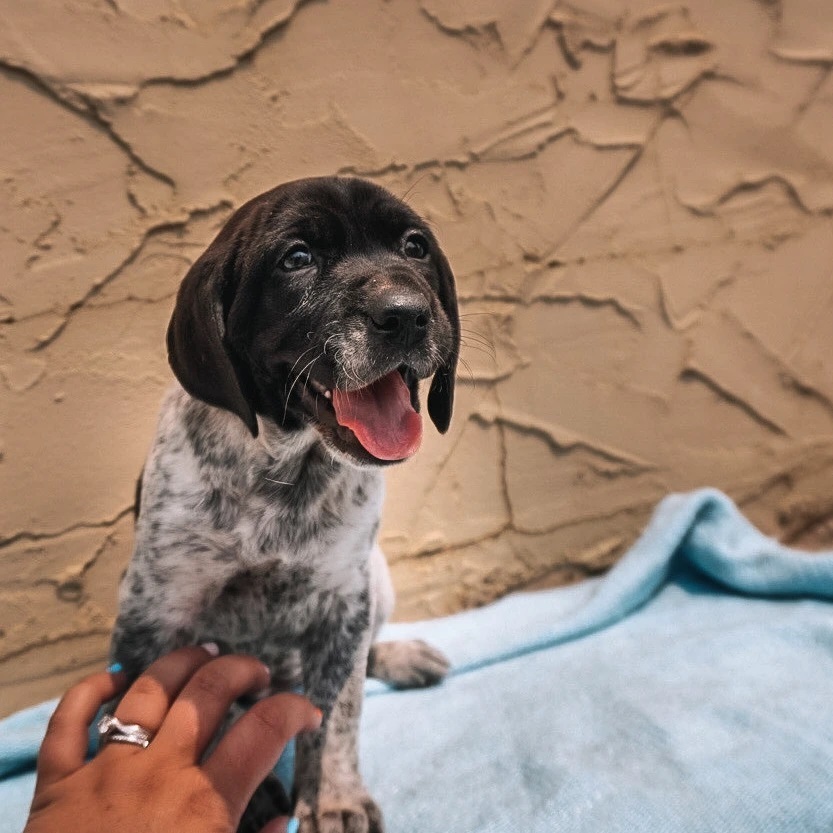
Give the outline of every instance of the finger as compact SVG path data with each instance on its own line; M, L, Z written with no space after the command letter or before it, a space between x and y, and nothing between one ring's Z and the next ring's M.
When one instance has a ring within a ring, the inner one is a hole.
M37 789L41 789L67 776L82 766L85 760L89 742L89 727L99 708L123 690L127 683L127 678L123 673L113 674L102 672L89 676L68 690L59 703L50 719L38 757L37 770Z
M153 743L158 753L169 755L177 755L191 763L196 763L201 757L235 700L245 694L264 689L269 683L269 671L265 665L253 657L240 655L226 655L207 664L194 674L171 707Z
M258 833L287 833L288 829L289 817L278 817L267 823Z
M320 727L323 714L304 697L292 694L278 694L258 702L228 731L204 765L203 770L226 801L233 818L239 819L254 791L274 767L285 745L300 731L310 731ZM228 772L234 772L234 779L228 777Z
M155 662L133 682L114 712L115 716L124 723L140 725L153 735L159 730L174 700L194 674L218 653L217 645L209 644L205 646L190 646L173 651ZM135 748L124 744L109 744L113 748L124 749Z

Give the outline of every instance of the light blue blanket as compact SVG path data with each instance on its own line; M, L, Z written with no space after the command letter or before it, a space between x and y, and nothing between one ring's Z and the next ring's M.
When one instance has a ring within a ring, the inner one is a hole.
M811 555L789 550L756 531L721 493L705 490L664 499L639 542L604 578L550 591L511 596L488 607L439 620L388 627L386 639L418 635L443 649L453 661L453 672L441 688L393 693L375 682L369 682L362 739L362 760L367 782L384 809L390 833L561 833L700 833L833 831L833 605L833 554ZM0 831L20 831L32 787L31 766L51 705L45 704L0 722Z

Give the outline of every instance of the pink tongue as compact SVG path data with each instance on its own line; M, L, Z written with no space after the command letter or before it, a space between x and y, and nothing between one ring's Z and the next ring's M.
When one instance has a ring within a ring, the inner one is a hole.
M399 372L395 370L368 386L354 391L333 390L332 399L337 421L341 425L351 429L363 447L376 458L389 461L405 459L415 453L421 443L422 429L421 417L412 407L408 388Z

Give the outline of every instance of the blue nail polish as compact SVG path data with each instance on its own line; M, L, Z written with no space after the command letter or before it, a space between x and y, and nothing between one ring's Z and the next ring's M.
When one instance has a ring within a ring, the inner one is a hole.
M288 823L286 829L287 833L297 833L299 826L299 822L297 818L291 818Z
M107 672L111 674L116 674L122 671L123 667L120 663L116 662L107 667Z

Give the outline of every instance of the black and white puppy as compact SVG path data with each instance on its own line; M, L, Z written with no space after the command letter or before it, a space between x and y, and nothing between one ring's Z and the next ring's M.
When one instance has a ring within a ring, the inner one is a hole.
M143 473L134 555L120 587L120 603L111 654L134 678L156 658L178 646L213 640L231 651L254 654L270 666L277 687L300 685L326 716L321 730L297 740L294 807L304 833L382 830L381 816L358 774L357 731L366 672L402 687L437 682L448 668L443 656L422 642L372 644L378 628L392 610L393 596L386 564L376 542L383 492L382 466L411 457L421 442L418 381L432 376L427 402L429 416L441 433L450 425L460 337L454 280L447 261L425 220L383 188L360 179L320 178L286 183L250 201L235 213L182 281L168 333L169 359L178 381L163 403L158 430ZM273 786L263 785L240 829L249 828L285 811Z

